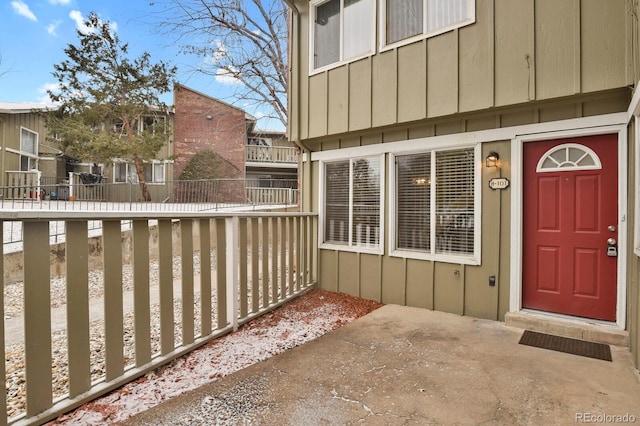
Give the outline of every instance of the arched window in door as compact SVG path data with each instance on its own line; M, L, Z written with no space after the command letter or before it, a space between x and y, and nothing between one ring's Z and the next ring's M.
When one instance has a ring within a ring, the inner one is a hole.
M602 167L600 159L594 151L583 145L573 143L569 143L556 146L547 151L540 159L537 165L536 172L554 172L566 170L586 170L601 169Z

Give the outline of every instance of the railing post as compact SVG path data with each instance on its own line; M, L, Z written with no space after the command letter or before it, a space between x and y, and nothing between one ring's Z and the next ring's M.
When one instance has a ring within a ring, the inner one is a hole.
M238 250L239 218L236 216L225 219L226 235L226 262L227 308L227 313L230 317L229 322L232 326L235 332L238 328L238 279L238 263L239 265Z
M73 199L71 198L74 194L74 190L73 192L74 187L73 176L73 172L69 172L68 176L69 182L68 200L69 200Z

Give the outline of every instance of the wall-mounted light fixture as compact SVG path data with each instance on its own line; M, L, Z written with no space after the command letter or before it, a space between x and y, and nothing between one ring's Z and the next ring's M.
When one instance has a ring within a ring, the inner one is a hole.
M212 120L213 116L212 118L212 115L208 114L207 116L206 114L206 119L208 120Z
M486 158L485 165L487 168L498 167L498 162L500 157L498 153L494 151L490 151Z

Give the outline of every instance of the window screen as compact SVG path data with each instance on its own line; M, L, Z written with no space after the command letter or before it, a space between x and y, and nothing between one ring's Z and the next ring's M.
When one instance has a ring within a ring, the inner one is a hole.
M419 35L429 36L438 34L444 31L470 24L475 21L475 13L474 0L386 0L385 4L386 28L384 33L386 45L390 44Z
M344 59L348 59L368 53L372 50L372 41L374 38L374 27L371 20L374 4L373 0L344 0Z
M432 32L442 28L447 27L456 23L463 21L469 17L469 4L468 0L427 0L427 31Z
M314 21L313 26L313 55L312 68L315 69L365 55L373 52L375 40L375 0L329 0L322 2L312 2L312 12Z
M419 250L430 250L430 230L431 166L430 153L425 154L401 156L396 158L397 188L397 224L396 245L398 249Z
M380 162L376 159L359 159L353 161L353 221L352 240L355 245L379 245L380 218Z
M456 149L397 156L395 161L396 183L396 249L426 252L436 254L474 255L475 223L475 161L473 148Z
M22 152L34 155L37 155L37 133L30 131L26 129L21 129L20 149Z
M423 0L387 0L387 43L392 43L419 34L423 32Z
M381 211L381 160L377 157L334 162L325 164L325 173L324 242L329 243L363 247L380 247Z
M474 159L473 150L455 150L455 151L436 152L436 179L435 192L436 214L436 253L474 254Z
M348 244L349 215L349 160L326 164L325 174L326 178L325 185L325 242Z
M336 62L340 60L340 0L330 0L316 7L315 32L315 68L319 68L326 65Z

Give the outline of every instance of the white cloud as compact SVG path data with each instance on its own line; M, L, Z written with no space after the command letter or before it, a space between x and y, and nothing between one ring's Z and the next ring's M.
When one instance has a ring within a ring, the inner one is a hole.
M67 5L71 4L71 0L49 0L49 3L53 5Z
M85 18L83 17L81 12L77 10L73 10L69 13L69 17L75 22L76 26L76 27L81 33L86 34L90 33L91 29L85 25Z
M218 61L222 59L227 56L228 56L228 52L226 48L222 42L217 40L214 42L216 45L216 49L213 55L213 59L214 61Z
M82 14L79 10L73 10L69 13L69 17L75 22L77 30L83 34L87 34L93 31L93 30L86 26L85 23L86 18ZM116 22L109 22L109 27L112 32L117 32L118 26Z
M238 84L242 84L242 82L233 75L237 72L233 67L229 66L229 68L227 69L220 68L216 71L215 80L220 83L229 85Z
M10 3L12 7L17 14L37 22L38 20L34 13L30 9L28 5L21 0L15 0Z
M46 29L49 34L55 36L57 36L57 29L61 23L61 21L57 20L50 23L50 24L46 26Z
M58 92L59 88L59 84L55 83L46 83L36 90L42 95L38 99L38 103L49 105L54 105L47 92L49 91L54 92Z

